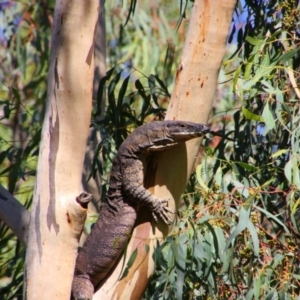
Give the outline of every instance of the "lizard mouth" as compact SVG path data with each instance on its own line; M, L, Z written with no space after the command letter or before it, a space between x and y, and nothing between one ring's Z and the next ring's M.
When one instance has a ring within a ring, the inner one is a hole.
M186 128L185 130L176 132L173 133L173 137L176 139L187 139L192 138L199 137L204 135L210 131L210 129L208 126L200 124L199 123L197 127L195 124L194 128Z
M188 140L194 138L203 136L205 133L201 132L203 133L195 132L190 132L192 133L188 133L176 134L174 137L173 135L173 139L176 141L183 140Z

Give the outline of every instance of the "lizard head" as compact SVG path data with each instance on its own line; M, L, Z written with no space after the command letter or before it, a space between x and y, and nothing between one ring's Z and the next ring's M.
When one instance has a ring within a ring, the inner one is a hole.
M171 139L175 142L183 142L196 137L199 137L209 132L209 130L210 130L208 126L203 124L185 121L164 121L166 126L167 132Z
M175 121L167 120L165 121L157 121L148 123L142 126L135 130L131 136L125 141L125 144L135 144L138 151L136 152L145 152L162 151L180 143L187 141L193 138L199 137L209 132L209 127L203 124L190 122L186 121Z

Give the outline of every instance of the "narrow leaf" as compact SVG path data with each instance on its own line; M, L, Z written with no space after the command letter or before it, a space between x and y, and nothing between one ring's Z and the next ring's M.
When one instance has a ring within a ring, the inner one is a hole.
M129 271L129 270L132 266L133 264L136 259L138 252L137 247L133 252L129 259L126 267L122 275L119 279L120 280L121 280L128 275Z
M269 102L267 102L263 110L262 116L264 120L265 126L266 126L264 131L263 134L265 137L267 133L274 128L275 128L275 121L272 113L269 106Z
M257 121L263 122L263 118L262 117L251 112L249 110L244 107L242 107L242 112L246 119Z
M122 84L119 92L117 105L120 111L123 101L128 85L129 79L130 79L130 75L128 75L125 79Z
M169 97L170 97L170 94L167 87L164 82L160 79L158 75L156 75L154 76L156 80L163 90L165 94Z
M282 63L284 63L293 57L299 50L297 47L296 49L295 49L288 51L280 56L278 60L279 61Z
M289 233L289 230L288 229L283 222L279 219L278 219L276 215L270 213L266 210L258 206L254 205L253 206L253 207L261 212L266 215L267 218L271 218L272 219L284 228L285 232Z
M236 162L237 165L239 165L246 170L253 172L254 172L258 169L252 165L247 164L242 162Z
M232 241L236 238L238 234L242 232L247 226L249 221L250 210L247 210L242 207L240 210L239 222L238 223L236 227L229 237L227 241L225 249L227 249Z
M209 190L208 186L206 185L202 179L201 168L202 168L202 164L200 164L196 169L196 176L198 181L200 185L205 191L206 192L210 191Z
M256 46L262 45L264 42L264 40L256 39L249 36L246 37L246 41L248 41L251 45Z
M275 158L287 153L287 152L291 151L288 149L282 149L277 151L271 155L271 158Z
M257 257L259 257L259 240L257 232L255 228L255 227L251 221L247 223L247 229L248 229L250 233L252 238L253 248L254 255Z

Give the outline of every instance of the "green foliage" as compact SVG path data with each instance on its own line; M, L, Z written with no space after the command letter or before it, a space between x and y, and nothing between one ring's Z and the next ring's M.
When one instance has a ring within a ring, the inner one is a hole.
M300 292L299 275L300 260L297 245L299 241L299 199L300 195L299 164L300 129L299 118L299 91L296 83L299 82L299 31L290 24L299 24L299 11L294 1L270 2L245 1L246 19L245 23L236 36L237 40L237 50L224 64L226 85L223 89L227 94L214 110L211 120L212 127L217 130L216 137L205 147L206 154L196 172L197 181L193 178L183 199L186 205L179 213L176 225L167 241L158 247L154 257L157 264L157 271L145 295L145 299L296 299ZM236 21L242 15L241 4L236 8ZM235 24L230 38L233 39Z
M8 230L7 226L2 225L0 232L1 239L0 244L1 249L0 256L0 263L1 281L0 299L22 299L23 277L23 269L25 254L24 248L12 233Z
M121 1L117 0L113 4L106 2L106 9L107 13L110 17L106 19L106 24L108 35L108 54L109 66L113 67L120 63L125 63L128 67L137 68L139 72L147 75L161 73L164 66L163 76L161 76L169 86L173 83L173 74L176 66L172 63L179 59L179 54L183 44L180 40L181 36L177 34L175 28L178 21L179 14L184 14L185 8L180 6L176 3L159 1L146 1L140 2L134 1Z

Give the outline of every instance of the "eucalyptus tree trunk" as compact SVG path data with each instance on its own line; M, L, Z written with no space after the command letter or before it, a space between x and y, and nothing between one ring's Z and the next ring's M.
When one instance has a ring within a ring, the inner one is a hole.
M94 69L93 53L94 47L94 35L98 14L99 0L62 0L56 2L52 38L46 111L43 126L36 182L28 236L26 260L25 298L30 300L39 299L48 299L65 300L69 299L78 244L86 214L86 206L90 196L82 193L81 178L87 139L89 131L92 97L92 88Z
M172 120L185 120L203 123L207 122L213 103L215 91L217 86L219 71L225 51L228 34L236 1L232 0L195 0L181 61L176 72L175 83L166 118ZM154 271L154 264L152 256L157 240L162 241L167 235L170 228L160 222L156 227L144 220L148 212L144 211L139 220L126 251L127 262L133 252L137 249L137 256L126 277L118 281L124 262L124 256L110 277L92 299L140 299ZM179 206L180 196L183 192L195 161L200 145L201 139L196 139L165 152L158 153L152 163L153 169L147 175L148 188L154 195L163 199L171 199L169 206L175 209Z

